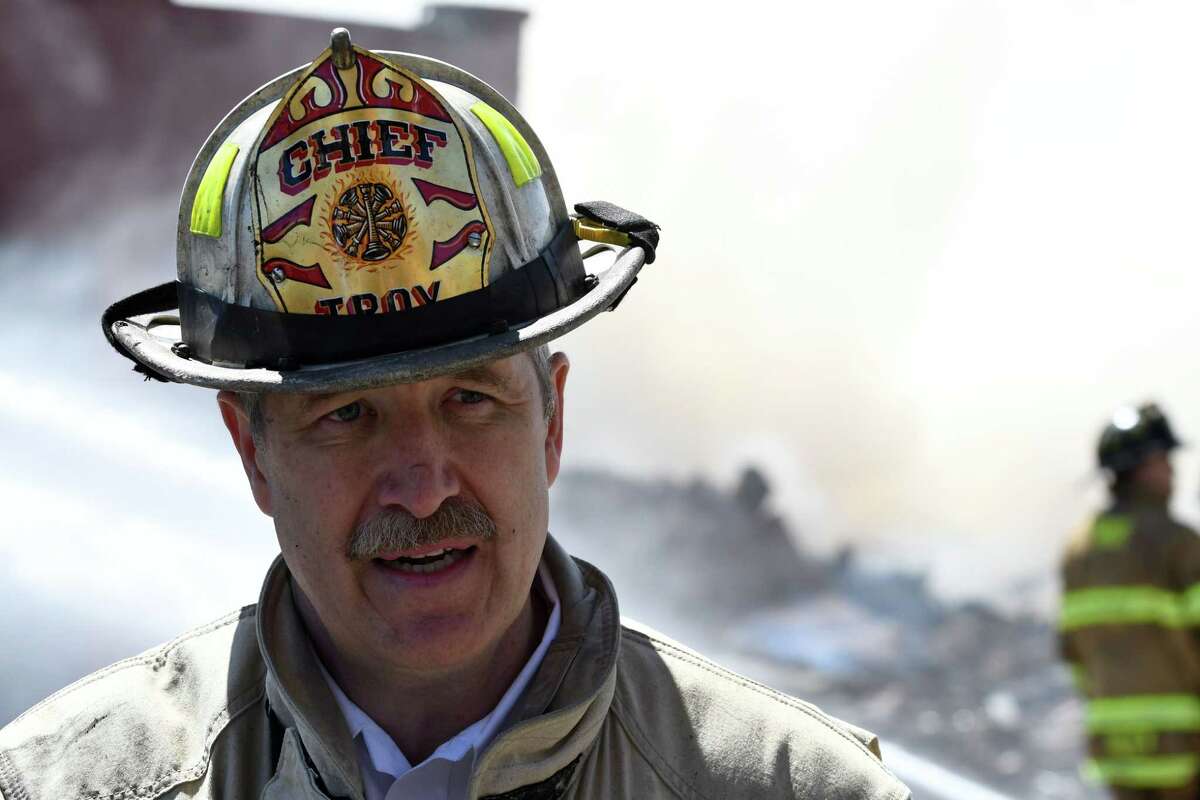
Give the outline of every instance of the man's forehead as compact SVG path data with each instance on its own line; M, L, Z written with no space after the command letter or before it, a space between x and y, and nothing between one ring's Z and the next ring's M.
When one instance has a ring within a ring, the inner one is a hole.
M385 391L392 388L407 386L443 386L447 384L462 383L484 386L507 392L516 390L525 383L521 366L523 361L529 360L520 356L516 356L486 362L422 381L404 384L367 391ZM354 391L339 392L304 393L287 396L292 398L292 405L303 410L326 403L332 399L354 394Z
M521 383L523 373L520 368L521 364L527 360L523 357L512 357L491 361L451 373L443 378L443 380L483 383L507 389L514 388Z

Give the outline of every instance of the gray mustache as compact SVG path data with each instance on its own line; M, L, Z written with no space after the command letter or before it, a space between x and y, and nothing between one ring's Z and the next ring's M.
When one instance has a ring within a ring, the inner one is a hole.
M486 540L494 538L497 532L496 524L478 502L451 496L434 513L424 518L417 518L403 509L393 509L380 512L357 527L347 547L347 557L352 560L370 560L387 551L406 550L433 545L445 540L464 537Z

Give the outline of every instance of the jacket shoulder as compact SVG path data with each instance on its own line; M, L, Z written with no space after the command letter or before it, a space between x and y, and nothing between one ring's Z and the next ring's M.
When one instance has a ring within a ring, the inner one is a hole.
M263 697L265 669L259 654L254 623L255 606L249 606L137 656L110 665L53 694L0 730L0 797L42 800L86 797L90 800L160 796L176 786L203 777L216 739L236 717Z
M1129 514L1139 532L1152 534L1196 537L1195 530L1174 517L1168 508L1147 507L1137 509Z
M906 800L910 791L881 763L875 736L827 715L814 706L745 678L644 626L624 619L614 710L629 739L665 782L680 796L712 798L729 797L820 797L829 800Z

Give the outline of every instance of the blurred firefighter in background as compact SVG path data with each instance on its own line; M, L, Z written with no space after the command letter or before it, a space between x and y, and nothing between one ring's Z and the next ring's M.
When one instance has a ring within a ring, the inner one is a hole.
M1086 727L1091 757L1085 771L1110 787L1117 800L1195 800L1200 794L1200 643L1194 625L1200 621L1200 540L1194 531L1171 517L1168 507L1173 488L1171 453L1180 444L1162 411L1154 404L1119 409L1100 435L1097 460L1109 479L1111 504L1073 539L1062 564L1063 595L1059 638L1062 655L1071 667L1086 702Z

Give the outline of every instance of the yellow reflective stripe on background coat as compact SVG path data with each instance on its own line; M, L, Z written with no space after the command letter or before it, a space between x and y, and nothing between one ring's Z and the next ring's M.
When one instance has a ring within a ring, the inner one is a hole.
M1124 547L1133 531L1133 522L1127 515L1103 515L1095 520L1090 531L1091 542L1094 547L1101 549L1115 549Z
M1200 756L1193 754L1174 754L1170 755L1144 756L1127 758L1103 758L1090 760L1085 769L1089 777L1113 786L1150 789L1186 786L1200 770Z
M1200 584L1193 584L1186 589L1181 595L1181 599L1182 611L1186 624L1193 625L1200 625Z
M1096 625L1141 624L1155 624L1171 627L1178 627L1191 622L1185 615L1183 597L1193 598L1191 591L1184 595L1151 586L1136 586L1109 586L1075 590L1064 593L1059 628L1064 631ZM1195 603L1200 607L1200 595L1195 595Z
M1164 694L1098 698L1087 702L1086 728L1090 734L1124 733L1148 731L1200 731L1200 697L1187 694Z

